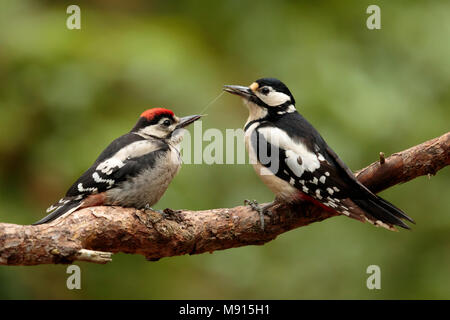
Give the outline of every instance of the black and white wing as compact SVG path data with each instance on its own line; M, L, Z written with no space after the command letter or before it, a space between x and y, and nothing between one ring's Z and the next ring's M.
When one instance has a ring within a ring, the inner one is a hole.
M85 198L90 195L101 193L115 187L124 180L137 174L144 168L152 167L159 153L167 151L168 146L157 139L151 140L146 139L134 133L128 133L113 141L100 155L91 167L70 187L65 196L56 203L47 209L48 215L32 225L42 224L51 221L64 214L70 213L81 207Z
M371 192L357 180L350 170L327 144L316 130L298 113L295 112L284 116L274 123L263 123L254 130L254 136L251 140L254 150L258 150L257 154L259 162L271 171L275 175L322 204L340 213L362 221L367 221L391 229L396 225L406 228L410 228L400 219L406 219L413 222L410 218L399 209ZM265 154L269 154L269 159L264 159ZM258 149L265 145L263 152Z

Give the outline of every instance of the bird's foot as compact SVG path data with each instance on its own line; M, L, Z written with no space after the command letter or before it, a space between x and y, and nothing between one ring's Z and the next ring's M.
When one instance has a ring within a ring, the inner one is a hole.
M168 208L167 208L163 210L163 214L164 213L168 215L178 214L182 212L182 210L175 210Z
M158 210L153 208L149 205L148 204L145 206L145 210L150 210L156 212L160 214L164 217L169 213L164 212L169 209L162 210Z
M245 201L244 199L244 204L249 206L255 211L259 213L260 217L261 229L264 230L264 216L266 215L270 217L272 216L272 213L271 208L275 205L275 201L266 205L262 206L258 204L259 203L255 200L251 201L246 199Z
M168 208L167 208L163 210L163 214L164 213L166 219L175 221L179 223L183 222L184 220L184 215L180 214L184 211L180 210L175 210Z
M168 208L167 208L163 210L157 210L147 205L145 208L147 210L151 210L158 213L162 216L163 219L174 220L179 222L184 220L183 219L182 215L179 214L182 213L182 210L175 210Z

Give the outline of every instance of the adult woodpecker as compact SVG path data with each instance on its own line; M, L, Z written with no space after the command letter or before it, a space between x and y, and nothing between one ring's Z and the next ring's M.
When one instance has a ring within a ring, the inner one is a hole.
M181 162L179 147L183 137L183 128L199 119L201 115L195 115L179 118L170 110L162 108L153 108L142 113L139 119L131 131L113 141L100 155L94 163L70 188L62 199L47 209L48 215L33 225L37 225L49 222L61 216L82 208L101 205L114 205L139 209L152 206L157 203L180 168Z
M415 222L399 209L370 191L356 179L352 172L329 146L317 131L295 108L295 99L285 84L275 78L263 78L252 83L249 87L232 85L223 86L225 91L242 97L249 110L249 117L245 125L245 144L251 160L256 171L266 185L275 193L276 197L274 202L262 208L256 203L252 203L252 207L261 214L261 222L263 227L263 214L269 212L271 208L279 202L293 202L301 200L310 201L317 205L361 221L367 221L377 226L381 226L390 230L396 230L394 226L410 229L401 219Z

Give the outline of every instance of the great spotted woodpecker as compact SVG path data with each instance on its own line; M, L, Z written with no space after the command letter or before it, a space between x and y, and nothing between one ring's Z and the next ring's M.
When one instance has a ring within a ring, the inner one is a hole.
M149 207L157 203L180 168L181 162L179 146L184 133L181 129L199 119L202 116L196 115L179 118L170 110L162 108L154 108L144 111L135 125L130 132L114 140L100 155L91 167L73 184L62 199L47 209L48 215L33 225L37 225L49 222L61 216L82 208L101 205L113 205L138 208Z
M256 203L252 203L253 208L261 214L261 224L263 225L263 213L269 213L271 208L279 202L293 202L301 200L310 201L317 205L361 221L367 221L377 226L381 226L390 230L395 230L395 226L410 229L401 219L415 222L399 209L370 191L356 179L352 172L329 146L316 130L295 108L295 99L285 84L275 78L264 78L256 81L248 87L232 85L223 86L225 91L242 97L249 110L249 117L245 125L245 144L251 160L256 171L263 181L277 196L274 202L262 208Z

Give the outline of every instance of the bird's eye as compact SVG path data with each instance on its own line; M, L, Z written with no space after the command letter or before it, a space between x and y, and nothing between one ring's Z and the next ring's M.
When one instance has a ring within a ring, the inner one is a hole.
M260 92L265 95L267 95L270 91L267 87L263 87Z
M168 127L169 125L170 127L171 121L169 120L165 120L163 123L163 125Z

